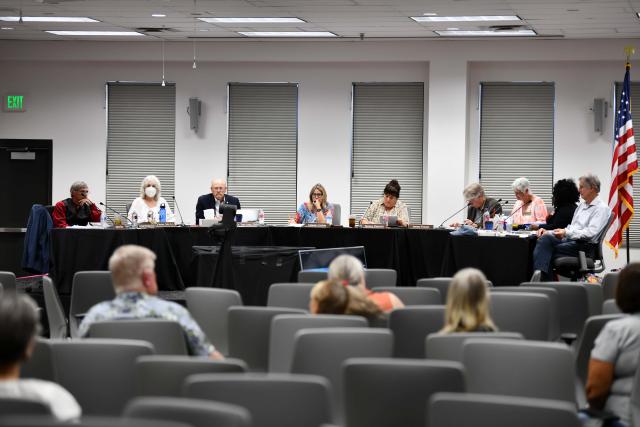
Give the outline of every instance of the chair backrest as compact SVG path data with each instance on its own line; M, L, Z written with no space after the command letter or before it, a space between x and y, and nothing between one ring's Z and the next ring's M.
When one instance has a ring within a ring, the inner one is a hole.
M2 285L2 289L5 291L16 291L16 277L14 273L13 272L5 271L0 271L0 282Z
M604 275L602 282L603 299L606 300L615 298L615 294L619 277L620 272L609 272Z
M467 391L473 393L482 393L561 400L575 403L575 365L573 351L566 344L531 341L477 339L469 338L463 346L463 359L467 375Z
M50 381L55 381L55 375L53 363L53 345L51 340L38 337L36 340L35 346L30 358L23 363L20 370L20 378L35 378Z
M269 372L276 372L287 373L291 372L291 366L293 358L294 345L296 334L299 330L313 328L342 327L368 327L368 322L364 317L347 315L316 315L294 314L283 314L275 316L272 320L271 325L269 351Z
M548 339L550 341L554 341L560 338L559 303L559 299L558 290L546 287L522 286L501 286L497 287L491 288L490 292L493 293L501 292L518 293L539 293L548 296L550 303L550 335Z
M551 313L551 303L548 296L538 293L519 293L499 292L497 293L492 293L490 299L490 308L491 316L499 330L507 332L520 332L527 340L548 340L552 334L550 325Z
M465 342L469 339L516 339L520 340L524 339L522 334L515 332L489 332L485 333L479 332L474 332L470 333L459 333L441 334L437 333L429 334L425 341L425 351L427 359L459 362L463 362L462 354L462 350Z
M587 296L589 311L589 316L594 316L602 314L602 308L604 300L603 297L603 290L602 286L598 283L594 283L582 282L587 292Z
M311 290L315 284L311 283L274 283L269 288L268 295L267 306L278 307L297 308L295 309L309 310L310 294Z
M153 346L147 342L128 340L102 339L85 339L81 340L63 340L53 342L53 363L57 382L71 393L76 399L86 415L98 414L109 415L120 415L126 403L131 398L135 395L135 366L136 360L139 356L153 354Z
M234 306L242 306L242 300L240 294L236 290L199 287L190 287L186 289L186 302L188 310L206 335L220 353L224 354L228 354L228 308Z
M85 427L193 427L185 423L173 421L137 419L131 418L122 418L119 416L87 416L83 415L80 420L72 422L60 422L50 416L35 415L29 416L16 416L2 418L3 425L17 427L58 427L62 426Z
M231 307L228 311L228 345L229 355L244 360L251 371L266 371L268 367L268 362L271 322L274 317L280 314L305 314L304 310L275 307L253 307Z
M303 329L297 332L294 345L294 353L291 373L309 374L323 376L329 380L333 389L334 406L337 410L338 419L341 419L343 386L342 365L345 360L354 357L391 357L393 349L393 335L390 330L379 328L322 328L318 329Z
M636 369L636 372L633 381L632 389L630 398L631 420L631 426L640 426L640 369Z
M425 360L396 359L354 358L343 363L345 424L350 427L423 427L427 418L429 397L434 393L444 391L465 392L464 369L461 363Z
M127 405L122 415L126 418L134 418L164 420L183 422L194 427L251 427L251 415L247 409L237 405L196 399L157 397L141 397L131 400Z
M115 298L115 292L110 271L80 271L75 273L72 283L71 298L69 314L69 322L70 334L72 338L78 338L78 327L81 320L81 316L87 313L95 304Z
M323 424L333 422L330 398L330 386L327 380L318 376L302 375L278 374L261 375L257 374L200 374L191 376L185 382L185 395L190 398L207 399L242 406L251 413L254 427L318 427Z
M200 357L152 355L148 356L140 356L136 362L137 396L171 396L178 397L182 396L184 380L190 375L209 373L239 373L247 371L246 363L238 359L213 360Z
M375 292L389 292L394 294L403 302L405 306L422 305L441 305L441 296L439 290L434 288L403 287L395 287L379 287L375 288Z
M365 269L365 281L367 288L372 289L380 287L391 287L396 286L397 278L397 274L396 270L392 269L374 268Z
M341 204L337 203L333 203L334 210L332 220L332 225L341 225Z
M520 286L528 286L549 287L558 290L558 303L560 330L561 334L572 334L579 335L586 320L589 316L589 304L587 291L584 284L573 282L524 282Z
M13 397L0 397L0 413L1 417L15 415L52 415L51 408L46 403L39 401L30 399ZM2 425L9 425L11 424L6 424L2 423Z
M323 280L326 280L328 276L328 273L323 271L302 270L298 272L298 283L316 283Z
M447 299L449 286L452 279L451 277L436 277L434 278L427 278L419 279L416 284L417 287L421 287L434 288L439 290L442 299L440 303L445 304Z
M57 290L54 285L52 280L48 277L43 277L42 280L43 294L46 314L49 327L49 338L66 338L68 335L68 322L61 302Z
M576 372L583 385L586 385L588 370L588 366L591 353L594 346L595 340L601 331L605 324L612 320L621 318L625 315L619 314L614 314L610 315L601 315L589 317L585 323L583 330L578 340L575 348L576 364Z
M189 354L185 333L180 324L175 321L156 319L136 319L134 320L125 320L103 321L91 324L89 328L88 337L95 338L108 338L142 340L150 342L153 346L156 354L167 355L185 355Z
M412 306L394 310L389 315L389 327L394 335L394 347L393 356L399 358L425 358L425 338L431 333L438 332L444 327L445 317L445 307L441 305L433 305L431 306Z
M605 301L604 300L602 312L603 315L614 314L618 314L622 313L615 300L616 299L609 299Z
M478 426L509 427L514 426L525 427L580 427L582 424L578 418L575 406L570 403L554 400L484 394L464 393L437 393L431 397L429 405L430 406L427 426L434 427Z
M597 235L597 242L596 244L594 260L600 261L600 267L596 266L596 269L593 271L599 272L604 271L605 267L603 249L602 249L605 236L607 231L612 224L615 219L615 212L612 211L609 216L607 224Z

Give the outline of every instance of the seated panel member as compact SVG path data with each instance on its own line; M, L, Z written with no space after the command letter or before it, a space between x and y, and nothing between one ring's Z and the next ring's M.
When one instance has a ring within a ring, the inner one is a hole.
M484 188L478 183L472 183L463 190L463 195L469 206L467 212L467 219L465 219L464 224L477 228L481 228L483 223L483 214L487 209L489 212L491 217L502 214L502 207L496 199L490 198L485 196ZM454 223L450 226L456 227L460 226L460 223Z
M583 200L577 207L571 222L566 228L559 228L552 230L538 229L539 238L535 247L533 257L533 269L542 271L544 279L548 280L552 271L551 263L554 258L562 256L577 256L579 251L585 251L588 257L593 256L598 235L608 223L610 209L598 196L600 189L600 180L594 175L589 174L579 178L579 191Z
M174 222L175 218L169 204L161 195L161 184L158 178L154 175L149 175L143 179L140 189L140 196L134 199L128 213L128 217L131 221L135 212L138 217L138 222L148 222L149 211L153 221L159 221L159 215L160 207L164 204L166 211L166 222Z
M210 209L214 209L216 213L216 216L221 216L220 208L221 204L230 204L236 206L237 210L242 209L238 198L230 195L226 194L227 188L226 180L219 178L214 178L211 183L211 193L200 196L197 201L196 208L196 224L199 224L199 220L204 218L204 210Z
M553 213L547 216L545 223L541 224L532 224L530 229L535 230L539 228L550 230L567 227L571 222L579 200L580 195L577 187L573 179L561 179L554 184L552 191L552 199Z
M85 226L90 222L96 222L100 221L102 211L88 197L89 192L88 185L82 181L75 181L70 188L70 197L57 203L54 208L52 215L53 221L53 226L57 228L64 228L75 225Z
M543 200L539 197L531 193L529 187L529 182L527 178L522 177L516 179L512 184L512 189L517 200L511 212L511 217L514 224L524 224L543 223L547 217L547 209Z
M92 323L103 321L118 320L149 319L160 319L178 322L182 327L188 342L191 353L198 356L207 356L213 359L223 359L222 355L216 351L203 332L186 308L174 302L161 299L156 296L158 291L155 269L155 263L156 255L148 249L137 245L124 245L117 248L109 260L109 269L112 273L114 287L117 295L113 300L102 302L92 307L82 321L79 328L80 337L86 336Z
M393 178L385 187L383 193L383 197L371 203L365 212L361 220L361 224L377 223L381 223L384 216L397 216L398 225L407 226L409 223L409 218L407 206L404 202L399 199L401 187L398 181Z
M318 183L311 188L309 195L309 202L302 203L299 207L294 218L290 222L301 224L311 223L328 224L332 224L334 209L333 205L327 201L327 193L324 187Z

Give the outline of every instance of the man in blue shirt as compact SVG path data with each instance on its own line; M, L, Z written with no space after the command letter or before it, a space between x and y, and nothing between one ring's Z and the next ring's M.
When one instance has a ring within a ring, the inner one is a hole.
M544 278L548 279L552 270L551 262L554 258L562 256L578 256L578 251L585 251L588 257L593 254L599 233L607 226L611 210L598 196L600 189L600 180L594 175L589 174L579 178L579 192L583 200L575 210L572 221L567 227L562 229L546 230L542 229L538 230L539 239L535 248L533 256L533 269L542 271Z

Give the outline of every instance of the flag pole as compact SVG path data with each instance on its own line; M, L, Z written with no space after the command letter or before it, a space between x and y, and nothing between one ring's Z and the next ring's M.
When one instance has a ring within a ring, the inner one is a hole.
M628 265L630 262L630 233L629 229L631 225L630 221L626 229L626 259ZM630 58L635 52L635 50L633 46L625 46L624 51L625 49L626 57L626 62L625 66L630 63Z

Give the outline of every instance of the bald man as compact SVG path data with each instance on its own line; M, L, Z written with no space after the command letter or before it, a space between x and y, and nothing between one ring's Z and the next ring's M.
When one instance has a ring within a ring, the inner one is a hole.
M239 199L233 196L226 194L227 188L226 181L223 179L217 178L212 180L211 185L211 193L203 195L199 197L196 206L196 224L199 224L199 220L204 218L204 210L213 208L218 216L220 213L220 206L223 204L228 204L235 205L237 209L241 209Z

